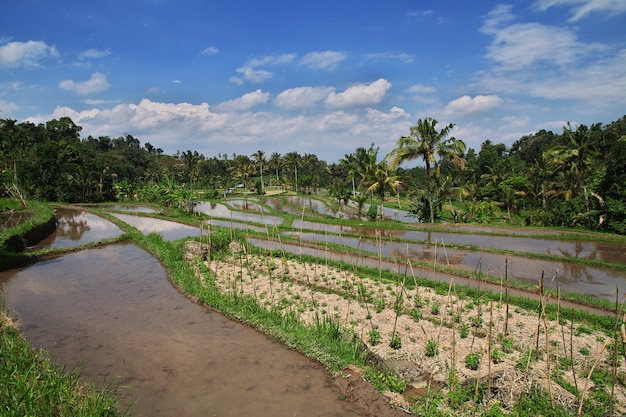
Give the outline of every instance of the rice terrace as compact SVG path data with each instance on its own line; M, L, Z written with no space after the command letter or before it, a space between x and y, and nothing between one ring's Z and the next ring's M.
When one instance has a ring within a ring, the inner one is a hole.
M493 143L485 143L475 161L456 139L439 149L446 157L410 170L399 167L403 161L417 158L411 140L402 137L392 153L380 158L377 147L360 148L332 166L309 155L289 154L272 166L262 151L233 159L206 158L191 151L172 157L148 151L127 137L103 152L97 139L78 141L75 125L64 119L67 146L103 153L120 165L107 168L130 176L124 178L94 169L92 181L80 183L63 176L40 178L27 176L22 152L4 154L2 213L0 287L3 301L0 373L1 415L156 415L160 414L213 415L520 416L617 416L626 414L626 364L625 343L626 239L623 234L623 195L611 184L624 184L620 163L609 165L595 152L595 177L586 161L570 172L563 167L565 139L604 138L606 155L618 155L624 145L623 119L606 127L565 127L563 136L530 136L505 156ZM533 144L554 139L550 179L535 187L534 181L543 178L528 161ZM130 168L143 158L144 178L131 180ZM417 123L425 130L411 139L416 141L437 122L428 118ZM515 163L525 174L500 175ZM14 126L16 135L28 126Z

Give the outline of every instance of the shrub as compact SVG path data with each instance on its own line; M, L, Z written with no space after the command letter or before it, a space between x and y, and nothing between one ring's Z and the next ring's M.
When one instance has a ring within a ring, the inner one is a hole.
M473 370L477 370L479 367L482 356L480 353L476 352L468 354L465 358L465 363L467 368Z

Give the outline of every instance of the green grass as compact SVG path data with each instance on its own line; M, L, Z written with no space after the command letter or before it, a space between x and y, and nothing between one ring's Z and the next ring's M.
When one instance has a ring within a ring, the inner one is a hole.
M129 415L129 409L122 410L111 386L98 387L80 378L80 369L66 370L52 361L45 352L33 348L10 322L4 312L0 320L0 414L4 417L21 417L25 416L50 417L98 416L111 417Z

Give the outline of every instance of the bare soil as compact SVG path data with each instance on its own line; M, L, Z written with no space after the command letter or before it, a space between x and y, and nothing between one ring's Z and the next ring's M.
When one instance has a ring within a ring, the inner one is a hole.
M325 265L235 252L229 259L205 261L215 285L222 292L253 296L263 306L297 313L303 322L314 323L315 317L328 317L338 322L343 330L358 336L379 359L408 383L404 394L385 392L385 409L394 415L400 409L407 410L414 401L436 390L449 390L452 375L461 385L487 383L489 387L481 405L486 408L495 401L505 409L512 409L520 397L533 386L539 386L549 393L552 400L575 411L580 400L562 386L576 386L586 399L597 386L589 376L592 371L604 371L604 375L614 375L611 351L612 338L562 317L547 317L538 306L537 311L524 310L511 305L507 307L504 290L500 301L470 299L456 294L452 282L448 294L439 294L430 288L418 287L409 290L401 283L394 285L385 284ZM360 369L349 368L334 379L348 400L356 401L371 408L380 408L381 397L371 385L363 380ZM614 373L620 383L615 384L616 415L626 415L625 363L619 361ZM399 346L391 343L394 336L399 339ZM454 410L455 415L463 415L462 410ZM373 414L386 415L380 409ZM611 377L606 388L610 393Z

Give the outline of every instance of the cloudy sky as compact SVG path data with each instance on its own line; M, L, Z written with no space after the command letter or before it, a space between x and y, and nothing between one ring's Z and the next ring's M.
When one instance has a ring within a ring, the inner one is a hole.
M374 142L384 156L419 118L433 117L442 125L455 123L454 136L477 150L486 139L509 145L523 135L545 128L561 134L564 123L608 123L626 115L626 0L512 0L507 3L461 0L327 0L305 1L273 0L107 0L95 2L80 0L23 0L4 3L0 17L0 117L40 123L67 115L83 128L82 138L130 134L169 153L194 149L208 157L224 153L252 155L255 151L312 153L332 164L357 148Z

